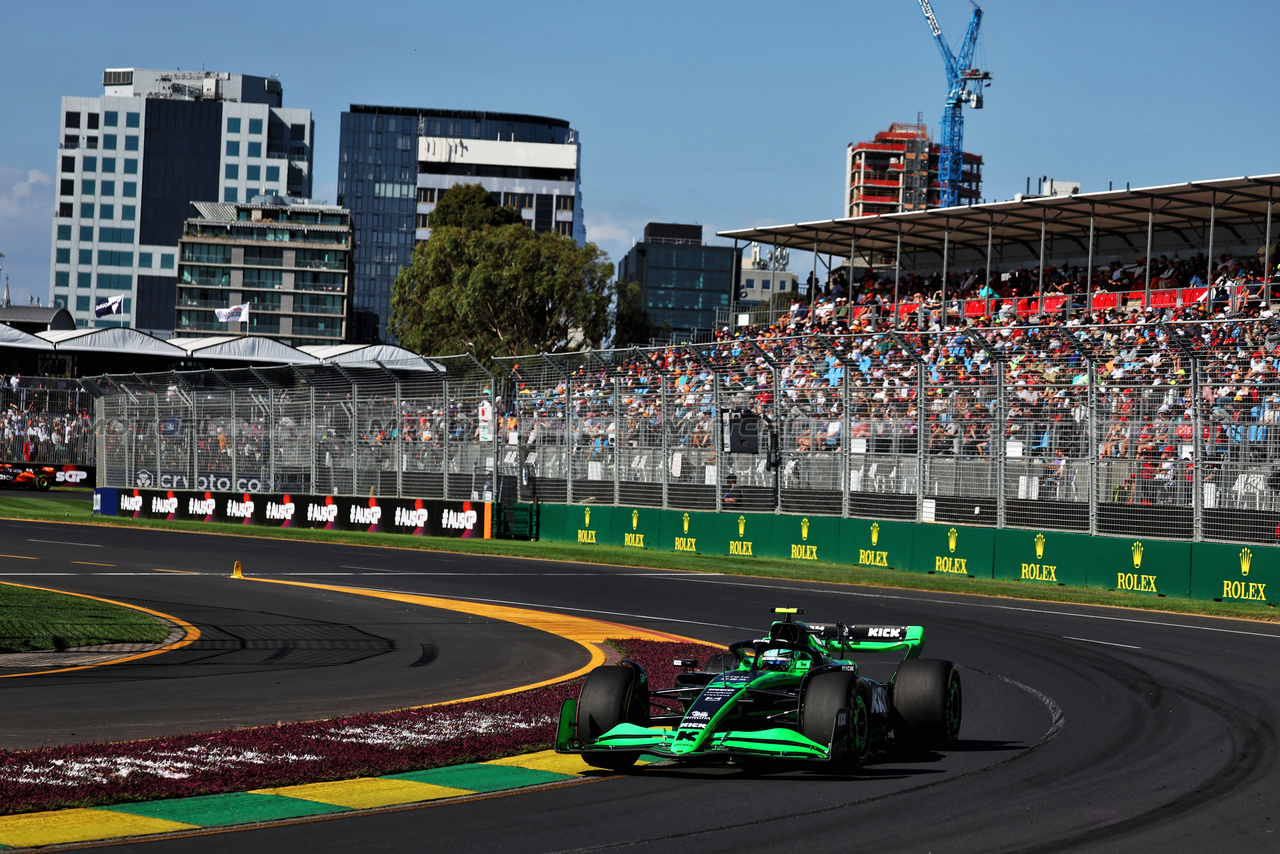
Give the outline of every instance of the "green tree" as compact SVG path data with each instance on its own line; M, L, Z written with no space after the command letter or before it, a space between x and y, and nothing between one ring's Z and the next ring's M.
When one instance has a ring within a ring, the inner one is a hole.
M643 304L640 284L636 282L617 282L614 287L614 296L615 302L613 347L626 347L635 345L648 346L650 339L656 336L658 330Z
M431 229L448 226L470 229L522 223L521 214L513 208L500 206L483 186L478 184L457 184L447 189L438 199L429 221Z
M411 266L402 269L392 289L390 329L402 346L425 355L470 351L479 359L599 345L609 326L613 267L594 244L580 246L570 238L547 232L541 234L519 224L473 227L437 226L433 213L430 238L416 246Z

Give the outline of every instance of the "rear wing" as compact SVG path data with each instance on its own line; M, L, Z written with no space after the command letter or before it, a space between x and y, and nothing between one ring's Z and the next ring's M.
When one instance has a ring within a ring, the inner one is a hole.
M923 626L861 625L837 624L808 624L807 629L816 642L833 658L844 658L849 652L881 653L905 652L905 659L917 658L923 650L925 642Z

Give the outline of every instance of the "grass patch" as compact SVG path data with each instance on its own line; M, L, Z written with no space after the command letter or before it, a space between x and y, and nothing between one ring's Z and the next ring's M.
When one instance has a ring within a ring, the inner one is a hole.
M170 630L169 626L152 615L122 606L94 599L0 582L0 652L22 652L44 650L61 650L74 647L126 642L139 643L158 643L164 641Z
M517 557L648 568L720 573L735 575L981 595L1072 604L1112 606L1176 613L1250 619L1272 622L1280 621L1280 610L1260 604L1202 601L1171 597L1164 598L1103 589L1055 588L1015 582L923 574L858 566L762 558L729 561L723 557L598 546L588 548L572 543L532 542L425 537L392 534L255 527L237 524L166 521L93 516L90 497L83 502L33 497L0 497L0 517L208 533L300 540L416 550ZM252 561L244 563L244 571L253 574Z

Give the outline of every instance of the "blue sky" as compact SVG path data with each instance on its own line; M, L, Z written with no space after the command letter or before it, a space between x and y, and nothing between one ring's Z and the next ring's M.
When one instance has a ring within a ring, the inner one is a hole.
M339 114L352 103L524 112L566 118L581 132L584 206L588 236L616 261L653 220L702 223L709 238L715 230L839 216L845 146L920 113L936 135L946 89L941 61L916 0L852 0L783 5L752 2L438 2L264 4L228 1L211 5L129 4L6 4L0 58L0 245L15 302L46 296L60 96L101 94L101 71L108 67L183 68L280 75L286 106L311 108L316 122L315 196L335 200ZM1085 191L1280 171L1280 4L1273 2L1127 2L986 1L979 60L995 76L982 111L967 111L965 148L985 156L984 195L1006 200L1042 175L1081 182ZM934 11L953 48L958 46L971 12L963 0L933 0ZM808 259L796 253L792 269L807 269Z

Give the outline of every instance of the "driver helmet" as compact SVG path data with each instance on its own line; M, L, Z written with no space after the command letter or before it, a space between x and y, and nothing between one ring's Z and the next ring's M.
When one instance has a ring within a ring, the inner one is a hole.
M782 649L769 649L764 652L761 657L761 665L762 669L772 671L786 671L789 667L793 654L790 650Z

